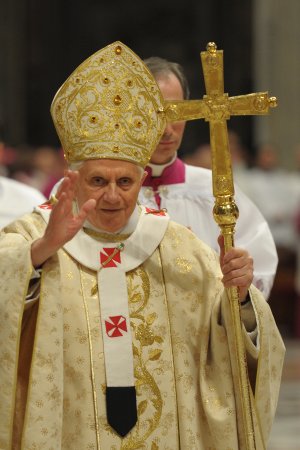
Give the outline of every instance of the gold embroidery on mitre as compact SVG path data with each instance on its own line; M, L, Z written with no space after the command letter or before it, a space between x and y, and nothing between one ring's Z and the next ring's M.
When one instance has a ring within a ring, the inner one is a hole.
M120 42L115 42L100 50L83 62L69 77L57 92L51 106L51 113L55 127L64 150L66 161L71 162L100 158L119 159L133 162L144 167L148 162L157 145L166 125L166 117L164 113L164 101L154 78L140 58L131 50Z

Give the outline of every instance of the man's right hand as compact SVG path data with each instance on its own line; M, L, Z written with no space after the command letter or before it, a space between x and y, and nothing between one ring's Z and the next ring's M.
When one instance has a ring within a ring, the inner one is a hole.
M87 200L82 206L77 215L73 213L72 203L75 198L77 184L79 176L79 172L66 171L64 179L59 188L57 195L58 202L53 206L47 227L43 236L32 243L31 252L32 263L35 268L40 266L50 257L55 253L66 243L74 237L81 228L89 213L96 205L96 201L92 199Z

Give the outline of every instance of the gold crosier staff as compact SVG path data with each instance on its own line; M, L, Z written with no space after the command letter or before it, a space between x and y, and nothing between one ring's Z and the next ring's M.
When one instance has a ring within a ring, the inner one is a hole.
M221 233L224 237L224 242L226 251L234 246L234 238L235 226L238 215L238 209L234 200L234 188L230 153L227 128L227 121L231 115L266 115L269 111L269 107L277 107L277 101L275 97L268 97L268 92L263 92L231 97L224 93L223 50L218 50L214 42L207 45L207 51L201 52L201 58L207 95L201 100L179 101L165 101L165 111L168 121L204 119L210 123L210 138L212 154L212 164L213 194L215 198L215 203L213 211L214 218L220 227ZM236 399L236 407L242 418L242 428L239 433L240 439L244 440L240 443L239 448L249 450L259 450L256 445L254 414L251 401L251 389L248 376L245 347L243 340L242 323L237 288L228 288L227 293L230 301L231 315L234 331L234 350L238 384L237 394L240 400Z

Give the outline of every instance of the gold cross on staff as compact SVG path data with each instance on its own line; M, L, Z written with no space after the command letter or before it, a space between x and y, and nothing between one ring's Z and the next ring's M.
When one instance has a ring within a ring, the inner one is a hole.
M276 97L269 97L267 92L263 92L231 97L224 92L223 57L223 50L217 50L216 43L210 42L207 46L207 50L201 53L201 58L207 95L201 100L165 101L164 112L168 121L172 122L186 120L203 119L209 123L210 129L210 140L212 155L212 165L213 193L215 198L214 217L220 227L225 239L225 245L226 251L235 244L233 238L235 224L238 217L238 209L234 201L234 187L230 151L228 139L227 122L232 115L265 115L269 113L269 108L278 106Z
M277 107L277 101L275 97L268 97L268 92L263 92L233 97L229 97L224 91L223 58L223 50L217 50L215 43L208 43L207 51L201 52L201 58L206 89L206 93L202 100L178 101L166 101L164 110L167 120L171 122L183 120L204 119L209 122L210 130L210 139L212 154L212 166L213 192L215 199L215 204L213 212L215 220L218 224L224 237L225 251L229 250L234 244L234 230L236 221L238 217L238 209L234 201L234 187L230 152L227 128L227 121L233 115L263 115L269 113L269 107ZM237 288L228 288L227 292L230 303L231 317L234 336L231 362L238 382L235 387L237 415L240 419L238 423L239 431L239 448L249 450L257 450L264 447L260 436L258 423L259 419L255 413L248 374L246 355L244 344L243 329Z
M165 101L165 111L167 120L171 122L185 120L203 119L209 122L210 126L210 140L212 151L212 169L214 174L213 187L213 191L215 198L219 195L234 194L230 153L228 140L227 125L227 121L231 116L238 115L265 115L269 113L269 107L273 107L277 106L277 101L276 97L269 97L267 92L261 92L238 96L230 97L224 91L223 60L223 50L218 50L215 43L211 42L207 44L207 51L201 52L201 58L207 95L201 100Z

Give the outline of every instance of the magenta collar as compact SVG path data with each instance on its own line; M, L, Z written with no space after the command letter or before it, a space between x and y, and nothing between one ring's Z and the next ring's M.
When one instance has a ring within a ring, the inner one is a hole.
M181 183L185 183L185 164L177 157L171 165L166 167L160 176L156 177L152 177L152 169L148 165L145 169L148 173L146 178L143 184L145 186L151 186L155 191L157 187L163 185L167 185Z

